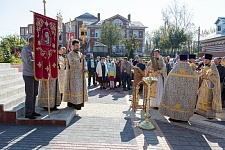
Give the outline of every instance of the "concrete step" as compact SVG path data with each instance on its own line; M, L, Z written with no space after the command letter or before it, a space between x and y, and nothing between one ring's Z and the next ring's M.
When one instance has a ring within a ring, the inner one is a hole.
M10 63L0 63L0 69L8 69L12 66L11 65Z
M14 78L16 79L8 80L0 82L0 89L3 89L14 86L21 85L23 84L24 86L24 80L21 78Z
M8 69L0 69L0 74L2 75L6 75L13 74L18 72L18 69L16 68L10 68Z
M9 87L5 89L2 89L0 92L0 104L3 103L7 102L7 98L10 98L8 97L13 96L19 93L20 95L20 93L24 93L25 89L25 85L23 84L21 85L20 85ZM13 100L12 98L10 101Z
M36 106L35 111L41 114L41 116L39 117L36 118L38 119L30 120L28 119L23 115L17 118L16 123L17 124L25 124L42 125L60 126L68 126L71 121L72 120L75 115L76 117L76 111L72 108L67 107L67 103L66 102L62 102L60 106L57 108L60 109L56 111L52 111L50 114L50 119L48 116L48 112L45 110L41 108L37 107Z
M0 74L0 82L8 80L12 80L18 78L22 78L23 80L22 75L22 74L20 71L19 73L15 73L6 75L7 74L4 75Z
M9 108L4 111L6 113L15 113L16 117L17 118L24 115L25 111L25 102L23 102L19 103L19 104Z
M223 108L222 113L216 113L216 118L218 118L224 121L225 121L225 108Z
M16 110L17 106L24 102L25 102L25 92L21 92L19 93L14 95L6 98L5 99L0 101L0 106L2 106L4 112L5 111L10 111L14 112Z

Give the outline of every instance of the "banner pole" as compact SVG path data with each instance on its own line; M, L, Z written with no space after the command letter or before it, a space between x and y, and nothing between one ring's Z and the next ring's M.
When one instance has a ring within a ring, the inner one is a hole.
M48 75L47 85L48 87L48 116L50 119L50 79Z
M84 87L85 89L84 84L85 77L84 66L84 37L82 40L82 55L83 57L82 64L83 62L82 67L83 72L81 73L83 73L82 76L83 80L82 78L83 82L82 81L83 84L83 96L82 94L83 102L83 107L84 105Z
M46 5L45 7L46 2L47 1L43 0L44 10L44 14L46 17Z
M48 116L50 119L50 77L49 77L51 73L50 72L48 75L47 86L49 87L47 88L48 92L47 90L48 96ZM46 6L45 3L46 5L46 0L43 0L44 10L44 14L46 17ZM51 72L51 68L49 65L49 71Z

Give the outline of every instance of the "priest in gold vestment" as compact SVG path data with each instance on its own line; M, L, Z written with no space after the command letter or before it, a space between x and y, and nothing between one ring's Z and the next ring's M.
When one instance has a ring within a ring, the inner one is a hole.
M64 102L68 102L68 107L72 107L77 110L81 110L81 107L83 107L83 103L88 101L88 95L87 91L86 78L84 81L84 94L83 91L83 84L82 77L85 72L83 71L87 70L85 60L84 62L85 70L83 70L82 65L84 57L84 55L80 52L79 51L80 45L79 40L75 39L72 43L72 45L73 51L69 52L67 56L67 60L66 73L64 88L63 99ZM84 95L84 102L83 99L83 93Z
M149 64L149 69L153 70L153 76L157 78L158 80L158 82L152 84L151 87L151 96L150 94L151 99L150 103L150 107L158 108L160 104L162 95L163 93L164 86L167 76L166 64L165 64L163 59L160 55L160 50L158 49L157 48L154 52L154 56L151 60Z
M189 54L189 61L190 65L194 72L195 71L197 74L197 65L195 64L196 56L195 54Z
M190 65L187 61L187 55L180 55L180 60L171 71L168 76L167 79L162 97L161 104L160 102L159 112L165 116L167 116L171 119L184 121L188 121L191 116L193 116L196 103L197 91L197 77Z
M66 48L65 47L61 47L59 50L58 61L58 65L59 63L58 68L59 66L58 73L58 77L59 89L61 96L61 100L62 98L62 96L64 91L64 87L66 72L66 59L67 61L66 54L63 52L66 52Z
M213 56L210 54L205 54L204 57L204 65L200 73L199 80L199 89L198 98L197 107L195 112L206 117L207 118L212 119L216 117L216 113L221 113L222 111L221 93L220 86L220 78L219 73L215 64L216 63L211 62Z

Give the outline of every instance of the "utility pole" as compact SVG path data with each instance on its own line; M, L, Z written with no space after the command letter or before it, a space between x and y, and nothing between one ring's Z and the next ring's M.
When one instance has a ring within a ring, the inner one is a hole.
M198 29L198 59L199 57L200 45L200 26Z

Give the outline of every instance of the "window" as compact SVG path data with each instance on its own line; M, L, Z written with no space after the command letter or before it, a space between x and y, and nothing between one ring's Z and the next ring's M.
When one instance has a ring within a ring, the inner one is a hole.
M66 32L68 32L68 24L66 24L65 29L66 27Z
M75 32L75 25L72 25L72 30L71 28L72 32Z
M25 34L23 35L28 35L28 28L25 28Z
M100 37L100 33L99 29L95 29L95 36L96 38Z
M123 24L123 23L120 19L116 19L112 22L116 25L122 26Z
M94 42L94 45L98 45L100 43L98 42Z
M217 31L221 31L221 26L217 26Z
M139 37L139 31L135 30L133 32L133 36L135 36Z
M24 28L21 28L20 34L22 35L26 35L24 33Z
M90 29L88 29L87 32L87 37L90 37Z
M59 40L62 40L62 35L60 33L59 37Z
M31 24L29 27L29 34L32 34L33 32L33 26Z

